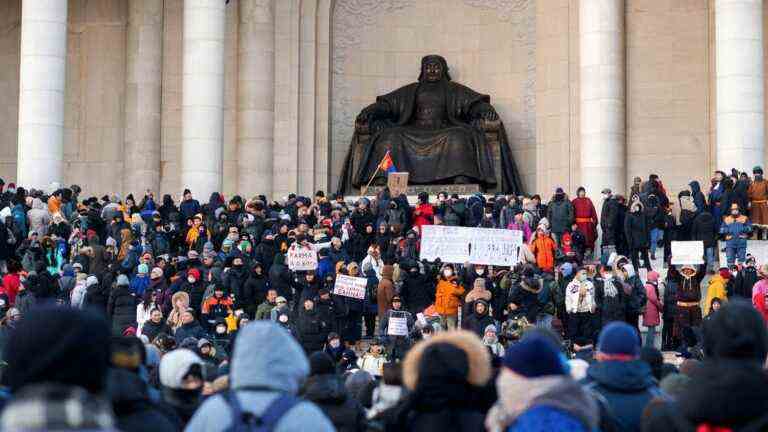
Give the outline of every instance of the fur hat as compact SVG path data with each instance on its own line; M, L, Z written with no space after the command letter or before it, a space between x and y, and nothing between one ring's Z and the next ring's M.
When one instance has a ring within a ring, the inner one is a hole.
M429 340L418 343L408 353L403 364L403 382L408 389L413 390L417 387L420 375L423 371L421 366L425 351L436 345L450 345L466 355L468 367L465 378L469 384L480 387L486 384L491 375L490 359L488 351L477 336L473 333L461 330L441 333L437 334ZM430 357L441 356L436 352L432 352Z

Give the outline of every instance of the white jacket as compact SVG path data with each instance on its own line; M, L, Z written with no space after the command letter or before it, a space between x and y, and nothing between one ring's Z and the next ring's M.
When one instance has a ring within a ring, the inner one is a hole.
M582 312L594 313L596 309L595 296L595 291L593 283L588 280L581 282L574 278L566 287L565 300L566 313L584 313ZM585 290L583 297L580 296L580 288L583 286Z

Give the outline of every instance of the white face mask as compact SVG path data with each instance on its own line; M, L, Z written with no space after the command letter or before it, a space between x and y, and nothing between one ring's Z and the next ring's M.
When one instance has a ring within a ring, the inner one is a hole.
M329 342L329 345L333 348L337 348L341 345L340 344L339 340L333 340Z
M485 269L479 268L481 269L477 269L476 272L479 275L483 275L485 273Z
M191 277L190 277L187 279L189 283L193 283L192 284L196 282L195 278Z
M587 275L584 273L580 273L578 276L578 280L583 282L587 280Z
M453 271L450 269L446 269L443 271L443 275L446 277L451 277L453 275Z
M282 315L278 318L281 323L287 323L288 321L288 316L286 315Z

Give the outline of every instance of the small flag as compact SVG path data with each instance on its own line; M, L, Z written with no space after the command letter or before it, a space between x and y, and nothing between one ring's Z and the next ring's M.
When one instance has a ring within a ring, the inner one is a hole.
M379 163L379 168L383 171L384 171L388 173L397 172L397 170L394 164L389 151L387 151L380 164Z

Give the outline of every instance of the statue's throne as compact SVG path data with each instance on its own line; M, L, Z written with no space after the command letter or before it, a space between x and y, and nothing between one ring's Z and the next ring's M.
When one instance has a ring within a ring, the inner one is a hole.
M495 176L496 180L496 188L483 190L487 193L494 193L501 190L502 180L502 169L501 160L500 137L503 126L501 120L490 121L482 120L478 120L479 125L485 134L487 146L490 146L490 152L492 156ZM385 128L393 126L392 122L388 120L374 120L372 123L355 121L355 131L358 137L357 141L350 150L350 154L352 157L352 165L353 173L358 173L365 148L370 144L371 137L379 131Z

